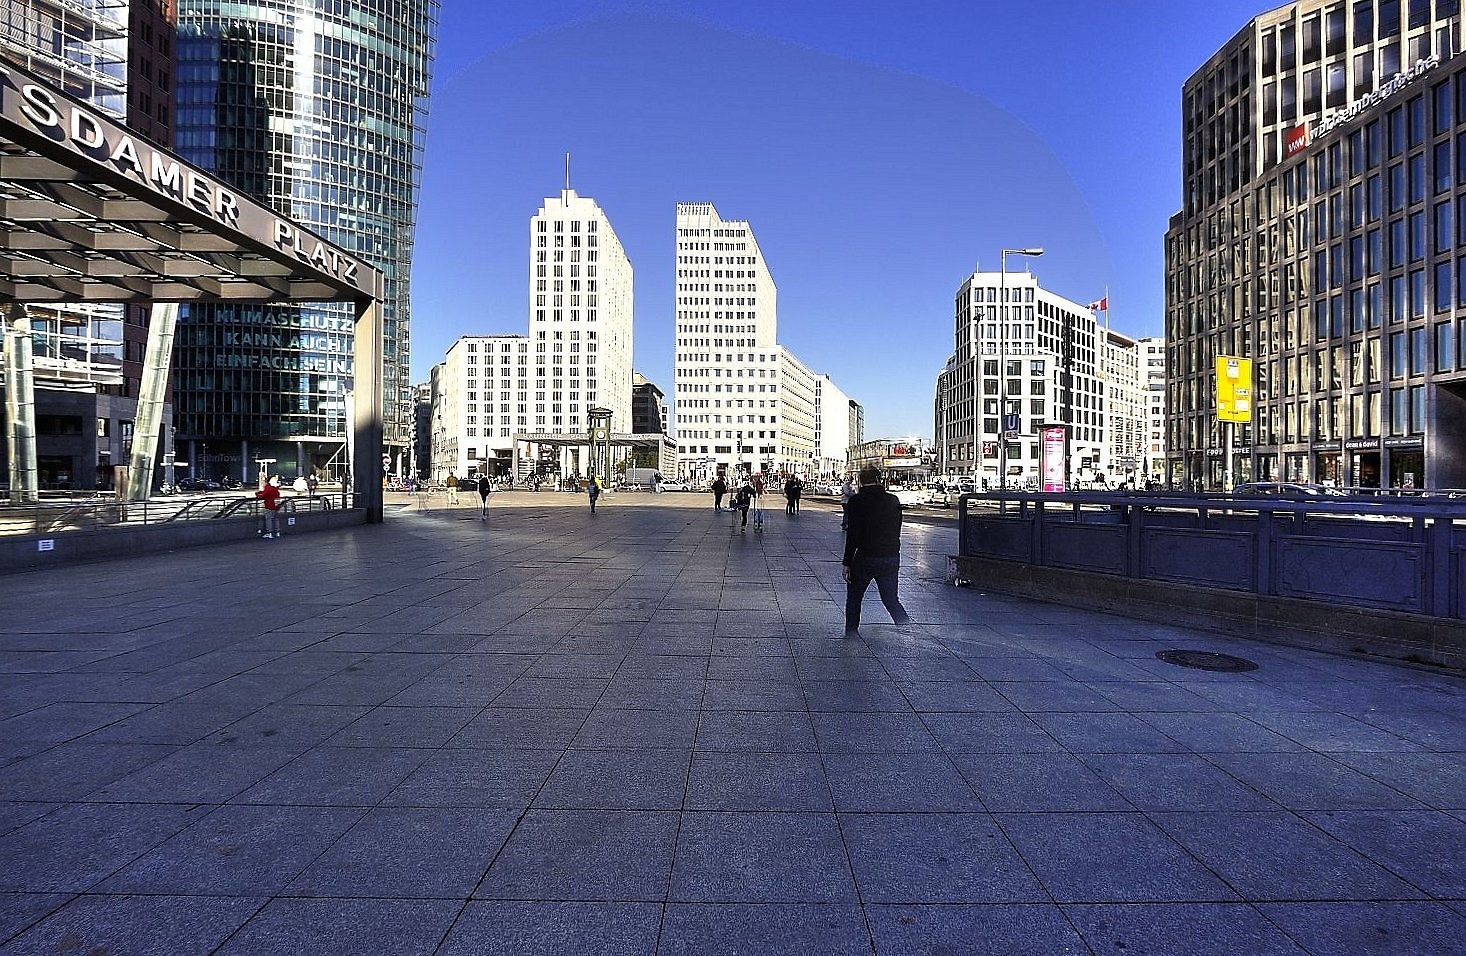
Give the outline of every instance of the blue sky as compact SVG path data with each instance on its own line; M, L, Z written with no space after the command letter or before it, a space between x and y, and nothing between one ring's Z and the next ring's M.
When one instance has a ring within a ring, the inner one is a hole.
M1205 59L1267 6L1238 0L1049 0L1043 3L978 0L600 0L443 0L413 271L413 379L420 382L460 335L528 331L528 220L564 182L564 153L572 154L572 187L602 205L632 259L636 277L634 365L671 396L674 335L674 223L676 202L712 202L725 219L749 219L779 288L779 341L865 406L867 437L930 436L933 380L952 350L953 293L974 267L996 270L1003 247L1042 246L1047 254L1028 264L1046 288L1082 304L1110 293L1112 327L1131 335L1159 335L1163 322L1163 239L1168 219L1179 208L1180 88Z

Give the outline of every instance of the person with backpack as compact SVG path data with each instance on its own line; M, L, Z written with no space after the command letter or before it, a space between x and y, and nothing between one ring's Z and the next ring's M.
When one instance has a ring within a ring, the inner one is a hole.
M486 521L487 517L487 503L492 490L492 484L486 474L481 473L478 478L476 488L481 499L481 521Z
M755 490L751 482L745 481L738 490L732 502L732 510L741 513L741 520L740 529L741 533L746 533L749 511L754 502Z
M593 474L589 476L587 483L587 491L589 499L591 513L595 515L597 502L602 492L602 487L599 478Z

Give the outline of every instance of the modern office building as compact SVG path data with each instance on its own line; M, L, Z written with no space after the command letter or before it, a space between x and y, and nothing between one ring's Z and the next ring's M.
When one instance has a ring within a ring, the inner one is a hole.
M175 145L179 154L382 270L384 277L383 453L398 468L411 459L414 389L407 375L410 346L409 280L428 95L437 26L438 0L239 0L178 0ZM196 475L255 478L257 461L275 459L273 469L287 475L314 473L337 478L344 465L348 406L354 403L353 312L350 305L297 303L275 306L191 305L179 319L174 352L175 437Z
M1041 475L1041 430L1046 425L1063 424L1069 426L1067 486L1108 468L1108 418L1102 364L1103 331L1090 309L1045 290L1030 272L978 272L964 280L955 298L955 350L937 379L935 402L936 463L943 475L980 477L991 488L1033 486ZM1010 420L1006 450L999 445L1002 410ZM1007 321L999 321L1002 296L1008 298Z
M1163 337L1143 337L1136 342L1141 357L1139 372L1143 394L1145 421L1145 446L1142 455L1141 474L1143 480L1163 484L1166 478L1166 394L1165 341Z
M817 473L816 409L818 376L777 341L777 289L748 221L722 219L710 203L679 203L676 221L676 348L674 360L674 433L683 469L696 480L707 480L719 472L749 471Z
M589 427L588 411L596 406L610 410L612 433L631 432L633 297L633 266L603 209L592 199L580 196L567 186L558 197L547 198L530 222L530 337L534 344L533 431L553 435L583 435ZM571 474L582 470L568 450L564 467Z
M585 475L590 466L588 438L591 410L606 410L618 461L644 451L659 462L669 463L661 431L655 439L634 439L633 397L638 385L660 391L632 372L633 267L610 221L595 200L579 195L567 185L558 196L547 198L529 223L529 335L465 336L456 341L435 373L433 465L434 478L486 469L490 475L523 480L530 474Z
M1219 487L1228 475L1235 481L1273 479L1401 488L1465 486L1466 354L1458 317L1466 306L1462 169L1466 106L1459 0L1301 0L1254 18L1191 77L1183 87L1183 203L1166 236L1167 453L1171 481L1189 487ZM1223 461L1228 435L1217 418L1216 360L1231 357L1252 362L1253 421L1234 426L1234 461Z
M1132 487L1144 481L1142 468L1146 423L1144 395L1140 371L1141 357L1136 339L1106 327L1099 332L1102 349L1102 402L1105 413L1105 446L1100 460L1091 469L1091 479L1109 486L1124 483Z
M146 306L99 303L31 304L27 308L33 352L36 410L38 482L41 488L113 487L116 468L126 462L130 449L150 313ZM102 114L166 147L171 141L174 30L172 0L90 0L84 4L64 0L13 0L0 7L0 59L7 59L96 108Z
M815 379L815 456L810 469L810 476L831 479L842 478L849 468L850 449L864 441L861 406L845 394L829 376L820 376Z
M432 383L432 479L439 481L451 473L458 477L483 471L495 477L513 475L517 435L530 431L529 403L532 377L531 338L521 335L463 336L450 347L443 362L435 367Z

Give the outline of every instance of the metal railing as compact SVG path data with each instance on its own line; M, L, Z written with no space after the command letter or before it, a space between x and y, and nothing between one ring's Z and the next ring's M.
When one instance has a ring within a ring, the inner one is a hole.
M22 505L0 504L0 536L51 536L73 534L104 533L108 530L174 523L211 521L235 518L260 518L263 505L259 499L224 493L156 498L143 502L123 502L108 492L88 496L42 497L38 502ZM350 497L338 493L331 495L298 495L281 498L282 513L289 515L337 509L350 504Z
M1167 493L1083 492L1062 494L987 493L964 495L959 502L959 557L990 558L1039 566L1325 602L1353 607L1395 610L1445 618L1462 618L1466 544L1466 500L1448 497L1325 496L1295 499Z

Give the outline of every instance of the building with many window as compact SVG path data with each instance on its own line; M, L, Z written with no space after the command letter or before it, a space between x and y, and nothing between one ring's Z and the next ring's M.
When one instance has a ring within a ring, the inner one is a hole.
M438 0L354 0L349 4L319 0L178 0L175 145L180 155L382 271L384 450L394 462L410 461L415 392L408 376L411 337L409 280L429 89L437 28ZM273 459L282 474L342 474L348 405L353 403L354 307L343 302L267 305L190 305L180 316L174 347L174 391L177 438L196 475L254 478L256 460Z
M1110 468L1109 419L1103 363L1106 330L1098 326L1092 311L1042 288L1030 272L974 273L957 290L955 302L955 350L937 379L935 402L936 469L943 475L980 477L989 487L1037 485L1041 472L1041 430L1045 425L1062 424L1069 426L1067 487ZM1000 444L1000 426L1008 434L1005 450ZM1006 294L1008 309L999 308Z
M817 441L819 377L777 341L777 289L748 221L722 219L710 203L681 203L676 210L676 339L674 363L674 419L678 454L684 471L693 479L708 480L713 474L736 470L815 474L823 454Z
M1163 337L1145 337L1136 341L1140 356L1139 372L1145 410L1145 439L1141 472L1143 480L1163 484L1166 476L1166 395L1165 342Z
M100 303L48 304L27 305L35 393L38 484L44 488L113 487L117 467L125 464L130 451L150 312L147 306ZM90 0L86 4L61 0L13 0L0 7L0 55L74 96L92 104L100 113L165 146L171 142L174 25L172 0ZM0 363L0 382L4 377L5 363Z
M615 231L599 204L567 187L558 196L547 198L529 222L529 335L465 336L453 343L435 374L432 459L435 479L485 469L492 475L522 481L530 474L584 475L590 467L588 437L591 409L607 409L615 445L630 445L636 379L632 368L633 268ZM654 452L660 457L663 441L657 439Z
M1466 76L1459 0L1300 0L1256 17L1183 85L1183 209L1173 217L1166 239L1167 449L1171 481L1191 487L1216 487L1232 479L1309 481L1351 486L1466 487L1466 460L1459 448L1466 425L1466 328L1466 205ZM1217 417L1217 360L1228 356L1252 361L1253 420L1236 425L1231 441Z
M1099 333L1102 344L1102 402L1105 410L1106 438L1107 447L1096 467L1097 478L1109 486L1124 482L1131 486L1143 481L1142 465L1146 419L1144 397L1140 372L1141 356L1136 339L1106 327Z

